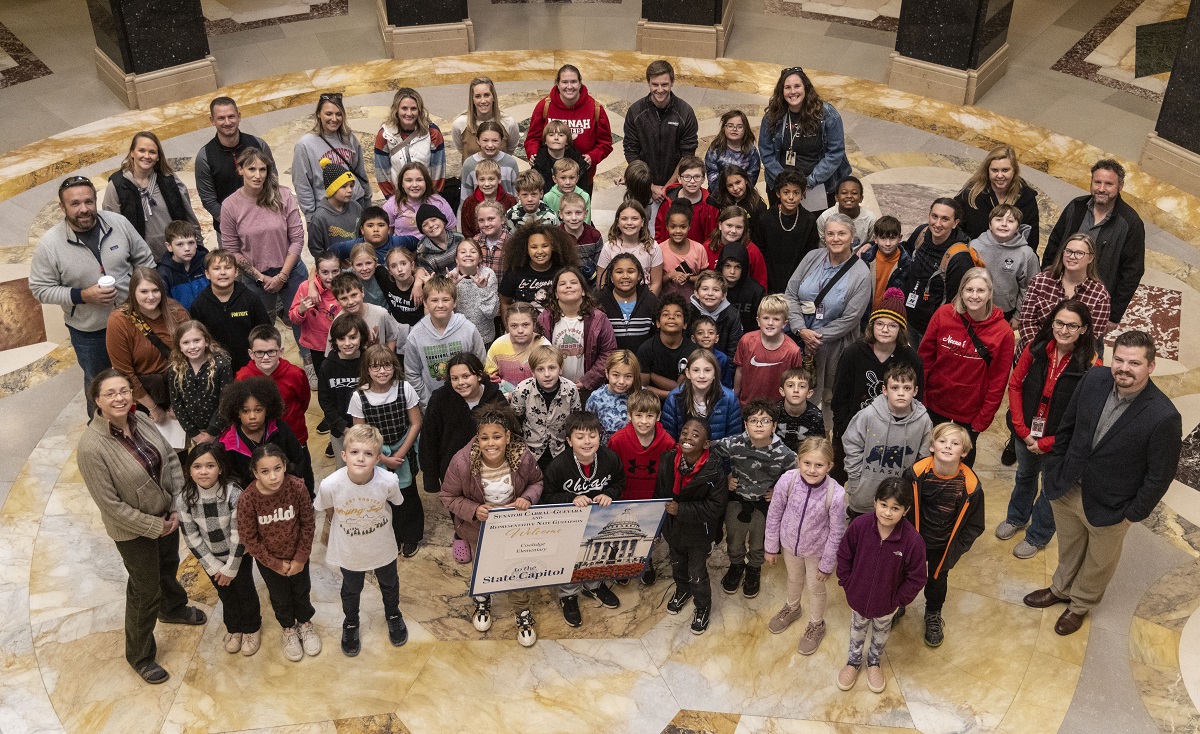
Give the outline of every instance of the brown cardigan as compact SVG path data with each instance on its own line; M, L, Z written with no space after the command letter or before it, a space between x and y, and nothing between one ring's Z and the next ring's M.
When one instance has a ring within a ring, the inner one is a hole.
M85 485L99 508L106 531L114 541L126 541L141 537L156 538L161 535L164 522L183 486L183 475L177 455L147 417L136 417L138 434L156 447L162 459L162 484L155 483L144 468L110 432L110 422L98 411L80 438L76 460Z
M477 441L473 440L455 454L447 469L438 494L440 501L452 513L455 532L472 546L476 545L481 524L475 515L477 508L486 503L481 478L471 472L470 451ZM537 461L529 451L524 450L519 465L512 477L515 497L523 497L535 506L542 495L543 477Z
M140 401L147 394L137 375L144 374L165 374L169 364L158 349L134 324L122 307L110 312L107 324L106 345L112 365L130 380L135 400ZM174 347L173 329L168 330L165 315L161 314L159 318L147 322L155 333L169 349ZM165 310L169 312L176 327L191 318L186 309L174 299L167 298Z

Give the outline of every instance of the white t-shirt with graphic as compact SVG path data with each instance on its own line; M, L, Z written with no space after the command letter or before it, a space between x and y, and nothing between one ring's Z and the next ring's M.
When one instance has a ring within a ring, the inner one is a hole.
M564 317L554 324L552 342L562 353L564 357L562 372L562 377L572 382L577 382L581 380L584 374L584 323L581 317Z
M355 484L349 477L347 468L343 467L321 481L314 502L314 510L321 511L332 508L334 512L328 545L327 560L328 564L352 571L363 572L373 570L395 562L398 552L392 522L391 505L400 505L403 501L397 476L377 464L372 480L364 485Z

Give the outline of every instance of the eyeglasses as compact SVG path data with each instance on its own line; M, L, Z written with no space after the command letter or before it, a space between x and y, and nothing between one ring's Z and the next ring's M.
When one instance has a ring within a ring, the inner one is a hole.
M770 425L773 421L769 418L753 418L746 420L746 424L752 426L765 426Z
M894 330L898 330L900 327L899 323L890 320L886 321L878 318L874 323L874 327L889 331Z
M278 349L271 350L258 350L251 353L255 359L273 358L279 356L282 350Z
M724 128L731 131L741 131L745 129L744 125L740 123L726 123Z
M1055 329L1069 333L1074 333L1083 328L1083 324L1069 324L1057 319L1055 319L1052 323Z
M390 364L373 364L368 366L369 371L375 372L379 372L391 370L394 370L394 366Z
M1066 249L1063 254L1065 259L1079 259L1092 254L1090 250L1080 250Z
M702 180L704 178L703 175L695 174L690 174L688 175L682 175L678 178L682 181L694 182Z
M107 400L111 400L120 397L127 397L132 395L132 391L129 387L124 389L113 391L108 391L100 394L100 397Z
M340 104L343 98L342 93L335 92L331 93L322 93L319 97L319 102L332 101Z
M60 193L68 188L80 185L84 185L89 187L95 189L93 182L88 177L80 175L75 175L67 178L61 183L58 189Z

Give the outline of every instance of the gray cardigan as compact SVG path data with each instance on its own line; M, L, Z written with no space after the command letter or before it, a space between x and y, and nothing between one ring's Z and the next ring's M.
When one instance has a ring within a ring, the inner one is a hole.
M66 324L81 331L92 332L105 330L113 306L82 303L77 292L95 285L101 274L100 265L87 246L80 242L75 232L64 221L47 230L33 252L28 284L35 298L43 304L58 305L63 309ZM117 293L115 304L123 303L127 298L129 281L133 268L141 266L155 268L152 250L123 215L105 211L97 211L97 226L101 228L100 252L106 274L115 278Z
M813 329L822 336L822 345L826 346L847 336L856 337L861 319L873 296L870 268L860 260L842 277L846 284L847 301L841 316ZM784 295L789 305L789 319L793 332L798 333L804 326L803 316L800 311L800 304L797 296L800 285L814 270L821 267L828 253L827 248L821 247L806 254L790 278Z
M98 412L81 437L77 453L77 464L89 492L99 508L106 531L113 540L119 542L143 537L156 538L161 535L165 519L172 510L183 485L182 469L174 450L146 416L137 418L139 435L155 446L162 457L162 487L150 477L144 468L110 432L110 423Z

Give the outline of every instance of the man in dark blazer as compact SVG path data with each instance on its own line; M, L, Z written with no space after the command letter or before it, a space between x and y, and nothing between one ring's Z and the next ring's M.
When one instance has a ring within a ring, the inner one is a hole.
M1167 490L1176 473L1181 452L1182 420L1170 399L1149 380L1155 365L1155 343L1146 332L1130 331L1116 338L1110 370L1091 369L1079 384L1055 435L1055 443L1047 463L1043 490L1051 503L1059 539L1059 561L1050 587L1030 593L1023 599L1026 605L1042 609L1062 602L1069 605L1055 624L1056 633L1067 636L1078 630L1088 612L1100 602L1120 560L1125 534L1131 524L1146 519Z

